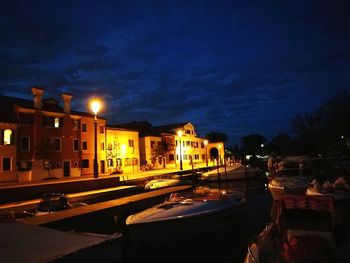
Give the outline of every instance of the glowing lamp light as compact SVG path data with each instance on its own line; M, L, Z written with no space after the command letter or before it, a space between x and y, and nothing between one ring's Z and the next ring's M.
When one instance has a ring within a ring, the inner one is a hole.
M90 103L90 107L92 111L96 116L97 114L101 108L101 102L97 99L93 99Z

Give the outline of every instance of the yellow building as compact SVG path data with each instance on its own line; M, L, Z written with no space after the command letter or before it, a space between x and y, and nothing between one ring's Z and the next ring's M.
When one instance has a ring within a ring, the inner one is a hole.
M147 122L131 122L133 123L119 124L118 127L127 128L139 131L140 149L140 160L141 170L148 169L180 168L180 159L184 170L195 166L205 166L208 160L208 165L217 165L218 159L222 164L224 161L224 142L214 143L208 142L206 146L205 139L197 136L194 126L190 123L180 123L158 126L153 126ZM181 137L179 136L178 131L182 132ZM181 150L180 147L180 140L181 142Z
M106 146L105 153L107 164L107 169L106 173L134 173L139 171L140 166L139 136L139 132L134 130L120 128L111 126L106 126Z

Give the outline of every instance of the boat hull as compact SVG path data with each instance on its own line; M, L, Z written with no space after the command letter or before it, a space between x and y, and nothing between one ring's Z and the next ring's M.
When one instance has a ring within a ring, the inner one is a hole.
M261 174L259 170L253 168L249 168L242 166L238 166L232 167L228 166L226 170L222 167L218 168L220 169L215 169L202 175L203 178L209 181L216 181L221 180L219 181L232 180L241 180L257 178Z
M205 204L202 212L196 212L192 214L176 213L171 217L165 218L155 216L153 221L153 214L151 220L141 222L141 220L136 219L135 222L129 222L132 220L127 220L129 239L133 247L137 247L141 246L156 247L161 243L173 244L180 243L193 242L194 239L208 237L214 233L217 234L231 226L235 225L244 219L246 214L245 211L246 207L244 197L238 202L232 202L228 200L224 201L223 208L211 211L210 207L206 207ZM152 210L149 214L156 213L156 210ZM208 201L212 203L217 201ZM184 206L191 206L190 204L186 205ZM219 202L218 206L221 208Z

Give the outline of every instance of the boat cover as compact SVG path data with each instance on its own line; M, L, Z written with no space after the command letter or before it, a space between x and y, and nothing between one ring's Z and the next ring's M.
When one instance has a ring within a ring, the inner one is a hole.
M281 231L284 227L285 222L284 214L285 210L292 209L301 209L308 210L325 211L331 213L332 223L333 226L338 223L337 221L338 219L333 197L329 196L318 196L296 195L286 195L278 200L277 215L277 221L276 223Z

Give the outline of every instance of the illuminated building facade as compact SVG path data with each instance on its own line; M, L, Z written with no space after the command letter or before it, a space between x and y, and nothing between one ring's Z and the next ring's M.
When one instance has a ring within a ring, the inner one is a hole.
M1 107L0 118L0 182L9 181L23 181L40 180L51 177L60 178L64 177L95 176L94 166L95 152L97 153L98 174L125 173L133 173L149 169L180 168L180 160L186 169L196 166L204 166L208 160L209 165L216 165L219 159L223 164L224 156L224 143L212 143L204 144L204 139L197 136L194 126L190 123L181 123L158 126L153 126L147 122L135 122L106 126L106 119L96 116L96 152L95 148L95 115L91 113L71 111L71 103L72 95L65 93L61 94L61 101L52 98L44 99L44 89L36 87L31 88L33 100L28 100L0 95L0 103ZM178 131L182 134L180 139Z
M139 149L139 132L137 131L107 126L106 131L106 157L107 173L134 173L139 171L140 156Z

